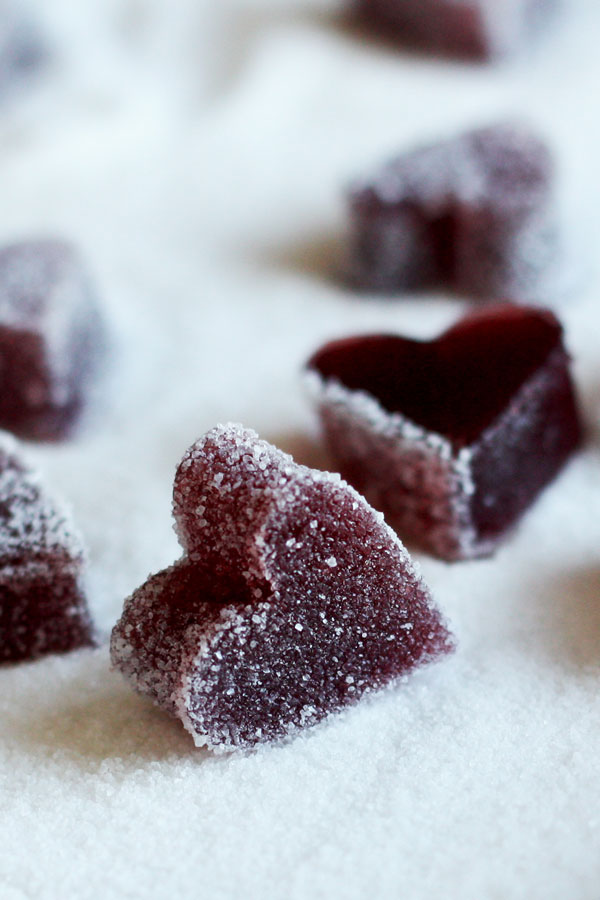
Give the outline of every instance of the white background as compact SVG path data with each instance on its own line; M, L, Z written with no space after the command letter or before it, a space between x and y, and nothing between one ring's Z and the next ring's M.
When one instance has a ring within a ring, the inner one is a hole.
M364 330L394 330L425 338L455 320L465 305L447 296L368 302L347 294L332 276L343 213L341 190L348 179L412 143L513 114L527 116L549 137L562 168L565 208L576 265L576 288L560 305L588 428L587 447L545 494L493 560L449 565L422 556L422 569L461 643L456 655L284 746L224 759L196 750L182 728L133 692L109 667L107 648L1 669L0 880L2 897L345 898L503 898L598 900L600 876L600 283L595 266L598 244L600 9L596 0L574 0L530 54L490 67L445 62L377 44L344 28L315 3L205 2L37 1L32 10L53 49L44 74L0 108L0 240L54 233L74 239L86 253L111 319L116 344L107 408L77 441L54 447L32 446L30 454L71 504L90 551L89 600L105 638L128 592L179 554L169 517L173 470L188 444L218 421L240 421L310 464L323 462L316 427L299 379L300 365L322 340Z

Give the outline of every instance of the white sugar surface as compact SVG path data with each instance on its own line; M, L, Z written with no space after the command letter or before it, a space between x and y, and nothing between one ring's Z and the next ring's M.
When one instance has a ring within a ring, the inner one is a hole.
M416 336L433 335L454 320L466 304L439 296L388 305L351 298L326 275L337 245L341 185L400 150L501 117L528 116L553 142L562 165L574 239L583 257L581 288L561 309L589 426L588 446L544 496L494 559L450 566L422 557L422 570L461 641L457 655L413 677L405 686L361 705L287 745L224 759L195 749L182 727L135 694L108 666L108 648L1 669L0 897L4 898L326 898L598 900L600 870L600 279L590 263L597 257L600 126L593 102L600 75L598 0L575 0L532 54L489 69L445 63L360 40L319 13L319 2L252 0L161 2L37 0L31 6L54 47L44 80L7 99L0 112L0 241L57 233L80 244L106 298L119 341L113 393L103 420L73 444L30 448L51 486L69 500L90 549L90 604L105 631L115 622L124 597L145 578L179 556L169 509L174 468L189 444L218 421L240 421L310 464L324 462L298 368L321 341L353 332L397 329Z

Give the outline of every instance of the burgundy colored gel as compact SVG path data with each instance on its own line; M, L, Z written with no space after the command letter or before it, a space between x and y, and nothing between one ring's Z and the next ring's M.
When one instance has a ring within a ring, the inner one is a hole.
M433 342L420 342L396 336L379 335L351 338L326 345L308 361L311 382L326 438L344 476L389 518L402 537L413 539L431 552L449 560L490 554L503 535L554 477L580 442L581 430L560 323L550 312L503 304L467 317Z
M291 734L358 700L362 695L386 686L415 667L450 651L454 647L448 630L399 540L363 498L337 476L305 468L240 426L217 426L189 449L177 471L174 492L174 512L184 556L175 565L152 577L126 601L122 617L112 633L112 661L138 690L181 719L197 744L220 750L246 748Z
M93 643L91 622L82 587L83 552L81 544L68 517L56 502L46 494L36 473L29 469L20 456L16 442L7 435L0 433L0 662L11 662L35 658L48 653L62 653Z
M105 347L105 332L97 304L77 252L66 243L47 240L11 245L0 250L0 426L28 439L55 440L68 436L79 418L92 388Z
M353 6L360 19L387 36L440 54L480 60L484 60L511 53L526 41L542 24L557 4L556 0L473 0L354 0Z
M442 286L479 299L541 301L561 273L562 245L554 192L553 165L548 151L541 141L522 126L502 125L467 133L463 136L404 154L381 169L374 177L354 188L349 197L350 219L350 240L346 264L352 283L361 290L395 293Z

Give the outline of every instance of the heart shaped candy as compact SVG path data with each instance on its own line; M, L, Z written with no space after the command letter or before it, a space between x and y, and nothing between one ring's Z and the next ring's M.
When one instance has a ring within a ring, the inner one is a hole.
M46 240L20 243L0 249L0 426L30 439L51 440L66 437L78 419L87 399L105 349L105 335L100 313L81 261L74 248L62 242Z
M40 483L39 476L26 465L20 455L16 442L8 435L0 432L0 662L32 659L44 654L64 652L93 644L92 628L82 586L83 552L80 540L68 516L58 503L48 495Z
M242 748L286 736L388 684L415 667L453 649L449 632L400 542L375 511L338 476L310 470L240 426L217 426L189 449L177 471L174 492L174 513L185 556L173 566L151 578L129 598L111 639L112 661L137 689L180 718L196 743L218 750Z
M432 343L385 335L362 336L330 343L319 350L308 363L309 380L327 440L344 476L387 516L399 533L439 556L450 560L490 554L506 531L554 477L580 442L581 430L560 324L550 312L504 304L468 316Z
M361 18L381 31L409 43L441 53L476 59L485 59L510 53L518 47L552 10L557 0L513 0L502 2L495 0L399 0L353 0L353 4Z
M350 279L360 289L394 293L443 285L466 295L481 298L539 302L564 283L562 243L554 194L552 161L545 145L524 126L505 124L466 133L458 137L407 153L387 164L371 178L355 187L349 197L350 219L350 240L347 256Z

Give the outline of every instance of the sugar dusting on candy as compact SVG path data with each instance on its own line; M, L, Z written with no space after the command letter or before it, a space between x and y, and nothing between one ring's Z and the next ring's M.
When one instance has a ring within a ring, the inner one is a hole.
M538 27L557 4L556 0L460 0L354 0L354 8L364 21L393 36L440 53L476 59L487 59L504 55L517 49Z
M26 465L13 438L0 431L0 662L32 659L44 654L64 652L93 643L92 626L82 586L84 556L81 542L68 515L57 501L46 493L37 474Z
M180 718L197 745L219 750L242 748L281 738L314 723L454 648L452 638L408 555L383 518L337 475L310 470L238 425L215 427L188 450L177 471L174 492L175 527L185 552L181 561L151 578L126 601L122 617L112 633L111 660L137 689Z
M69 435L79 418L94 384L105 348L105 332L99 308L78 253L67 243L55 240L39 240L11 245L0 249L0 425L21 436L33 439L58 439Z
M480 298L538 302L552 295L565 264L554 183L554 170L550 153L541 140L522 124L503 124L467 133L447 141L408 152L382 167L370 180L356 184L350 195L350 236L347 265L350 280L360 289L398 292L444 284L464 294Z
M446 560L488 555L580 444L581 428L560 324L550 312L507 305L494 306L468 317L433 342L425 343L388 335L364 336L330 343L319 350L308 363L308 382L317 406L327 441L345 477L367 496L371 504L383 510L401 535Z

